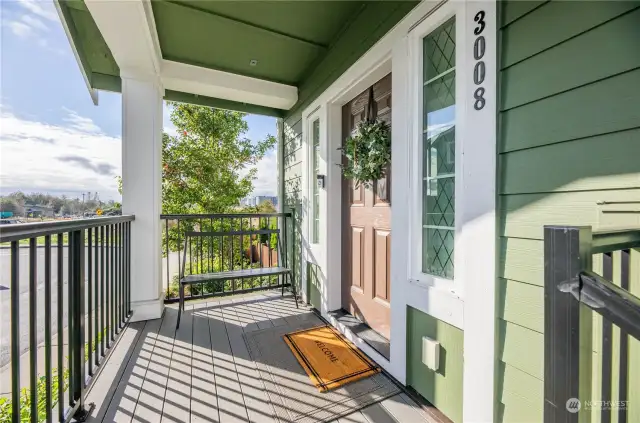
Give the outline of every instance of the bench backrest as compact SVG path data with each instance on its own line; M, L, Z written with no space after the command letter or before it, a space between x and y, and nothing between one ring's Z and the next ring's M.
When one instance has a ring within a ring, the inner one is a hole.
M279 227L274 229L254 229L242 230L220 231L189 231L185 232L185 239L182 262L182 270L178 278L182 278L185 277L187 249L190 239L195 238L211 238L212 240L216 237L219 237L223 243L225 237L240 237L240 244L244 236L249 236L252 241L254 236L276 234L276 251L284 251L281 244L280 231ZM224 263L223 257L220 257L220 264ZM286 260L285 254L282 254L282 260ZM278 254L278 260L281 260L281 254ZM241 255L242 253L242 245L241 247Z

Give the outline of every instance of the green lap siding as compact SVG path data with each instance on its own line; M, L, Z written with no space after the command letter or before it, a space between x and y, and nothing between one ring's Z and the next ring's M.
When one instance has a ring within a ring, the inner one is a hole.
M302 266L301 256L302 236L302 176L302 120L299 113L284 120L281 135L283 139L282 159L283 163L284 173L283 212L293 212L293 220L290 235L290 251L292 255L290 259L290 265L295 264L293 271L295 280L298 285L299 293L300 291L300 278Z
M459 329L411 307L407 307L407 385L410 386L430 402L455 423L462 422L463 360L463 331ZM422 364L422 340L424 336L436 340L440 343L440 358L438 371L433 371Z
M628 1L559 2L534 2L514 1L501 3L499 83L498 204L499 265L498 269L497 422L542 422L543 398L543 352L544 308L543 285L543 226L548 224L589 225L595 229L640 226L640 3ZM640 376L640 345L631 339L629 350L629 381ZM598 393L600 363L598 355L601 323L594 317L594 395ZM630 383L628 421L640 421L640 389ZM640 251L631 253L632 269L632 292L640 296ZM620 362L614 357L614 374ZM593 413L593 421L599 421L599 413Z

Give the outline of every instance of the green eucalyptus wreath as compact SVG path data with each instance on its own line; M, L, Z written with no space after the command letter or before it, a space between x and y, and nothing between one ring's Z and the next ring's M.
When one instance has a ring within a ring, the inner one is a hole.
M355 132L345 140L342 150L342 154L346 160L342 167L345 178L354 181L357 187L362 184L366 187L371 187L373 181L383 177L388 164L391 159L391 149L390 128L387 123L376 119L372 121L365 119L358 124Z

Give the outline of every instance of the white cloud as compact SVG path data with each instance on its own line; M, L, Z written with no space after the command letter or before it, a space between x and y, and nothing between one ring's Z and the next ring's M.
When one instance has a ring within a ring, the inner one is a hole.
M21 21L25 24L34 29L37 29L43 31L49 31L49 28L39 19L30 15L26 14L21 17Z
M67 55L66 50L51 46L48 40L50 37L49 32L53 27L60 28L58 17L54 7L53 2L26 0L18 0L17 4L23 7L24 11L12 11L6 19L2 21L3 25L8 27L14 35L24 39L31 39L37 42L40 47L61 55Z
M23 22L17 21L8 21L7 24L11 31L17 36L22 38L26 38L32 35L33 31L31 27Z
M62 107L69 115L63 120L69 123L69 127L73 129L77 130L81 132L94 133L102 133L100 127L95 124L92 119L80 116L75 111Z
M264 195L277 196L278 179L277 176L278 175L276 150L274 149L266 154L256 165L257 171L256 178L253 182L254 189L251 195Z
M54 9L53 2L40 1L32 0L18 0L18 3L24 8L30 12L40 17L50 21L54 21L58 20L57 14Z
M3 192L17 190L32 192L98 192L102 200L119 199L115 175L121 175L121 140L104 134L92 121L69 111L69 126L55 125L21 119L5 109L0 112L0 185Z

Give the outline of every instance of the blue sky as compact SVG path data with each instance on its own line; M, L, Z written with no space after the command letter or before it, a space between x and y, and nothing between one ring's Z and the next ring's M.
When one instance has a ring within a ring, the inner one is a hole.
M98 192L102 200L119 199L114 177L121 174L121 97L119 93L99 92L99 106L93 104L52 2L48 1L2 0L0 6L0 190L3 195L16 190L27 192L45 192L78 196L84 191ZM258 165L258 177L254 182L254 195L276 195L276 151L271 151ZM250 115L246 119L249 125L248 138L256 141L270 134L275 135L275 118ZM169 112L165 104L164 122L165 130L172 132L172 125L168 118Z

